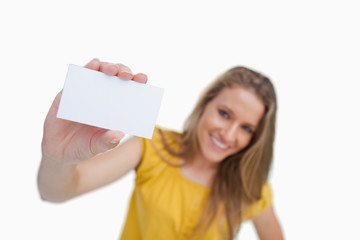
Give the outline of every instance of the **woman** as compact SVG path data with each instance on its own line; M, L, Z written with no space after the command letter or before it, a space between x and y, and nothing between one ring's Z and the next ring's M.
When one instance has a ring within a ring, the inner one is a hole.
M42 147L42 159L38 176L38 184L41 198L48 201L59 202L67 200L115 181L134 168L137 174L135 187L121 239L233 239L240 227L242 221L252 219L260 239L283 239L282 234L271 201L271 191L267 179L271 163L275 127L276 99L273 87L269 80L260 74L245 68L239 67L230 70L218 78L205 92L185 124L184 132L180 134L160 128L155 129L153 139L149 140L134 137L124 143L117 146L123 136L122 132L102 129L56 118L61 92L55 99L45 120ZM148 77L143 74L133 75L128 67L120 64L110 64L94 59L85 67L124 79L146 83Z

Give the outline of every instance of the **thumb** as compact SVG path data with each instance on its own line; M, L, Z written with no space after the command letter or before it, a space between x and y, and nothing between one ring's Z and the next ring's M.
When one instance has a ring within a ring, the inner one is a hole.
M114 131L110 130L103 133L95 139L94 138L95 141L91 144L92 146L92 150L93 154L97 154L102 153L111 149L112 149L118 145L120 141L124 136L125 135L123 132L119 131Z

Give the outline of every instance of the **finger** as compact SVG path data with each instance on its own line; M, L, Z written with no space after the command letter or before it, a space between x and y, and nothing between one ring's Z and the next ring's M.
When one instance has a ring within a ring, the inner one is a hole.
M133 75L135 76L131 79L137 82L143 83L147 83L147 79L148 79L147 75L142 73L137 73L139 74Z
M102 62L100 65L100 71L101 71L108 75L113 76L117 76L122 79L127 80L131 80L133 77L133 75L131 71L127 66L120 64L113 64L105 62Z
M122 79L127 80L131 80L134 76L130 68L122 64L116 64L116 65L118 68L118 72L117 76Z
M117 75L118 71L118 67L114 64L113 64L106 62L101 62L100 65L99 71L100 71L108 75L113 76Z
M109 145L113 144L117 145L125 135L123 132L119 131L109 131L107 137L109 140L107 141L111 144Z
M94 59L90 61L90 62L85 65L85 67L90 69L98 71L100 68L100 63L99 59L95 58Z
M99 136L94 139L96 140L91 143L91 152L93 152L95 154L101 153L109 150L117 146L122 138L124 137L124 133L120 131L107 131L105 132L104 132Z

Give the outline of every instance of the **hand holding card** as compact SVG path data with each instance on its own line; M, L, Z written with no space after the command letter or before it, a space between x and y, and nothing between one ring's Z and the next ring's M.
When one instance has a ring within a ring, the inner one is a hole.
M112 130L120 130L129 134L147 138L151 138L160 106L163 93L163 89L149 85L139 83L132 81L122 80L115 76L109 76L103 73L73 65L70 64L58 112L57 117L68 120Z
M123 136L123 132L134 135L151 138L161 100L163 89L136 82L146 82L147 78L143 73L134 75L128 71L124 72L124 65L103 63L95 59L83 68L71 64L69 68L63 91L59 93L50 109L45 122L42 146L43 156L64 161L73 162L82 160L115 147ZM116 76L126 77L136 81L123 80Z

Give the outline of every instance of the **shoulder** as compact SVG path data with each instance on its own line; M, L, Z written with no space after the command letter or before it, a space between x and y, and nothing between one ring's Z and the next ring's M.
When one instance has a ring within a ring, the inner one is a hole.
M181 134L173 130L167 129L163 127L157 126L156 126L154 130L153 135L151 139L141 138L140 139L142 146L143 156L147 153L151 153L155 150L158 150L157 152L163 153L167 148L168 147L176 148L181 138Z
M141 142L142 148L142 152L141 161L137 169L137 173L139 174L150 171L154 167L164 163L164 159L172 161L171 160L175 158L169 152L169 148L177 147L176 141L177 143L176 138L181 135L175 131L170 130L160 126L156 126L153 134L152 139L139 138Z

